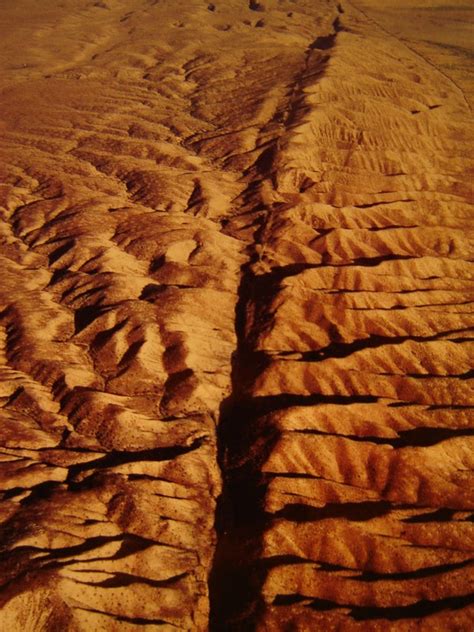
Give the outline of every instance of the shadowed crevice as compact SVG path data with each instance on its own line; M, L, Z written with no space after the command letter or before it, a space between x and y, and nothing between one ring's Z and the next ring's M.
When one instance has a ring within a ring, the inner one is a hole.
M467 595L454 596L432 601L430 600L421 600L413 604L406 606L380 607L355 607L349 604L341 604L334 602L320 599L314 600L307 606L313 610L330 610L344 608L350 608L349 616L356 621L368 621L380 619L391 621L401 621L405 619L420 619L445 610L454 610L464 608L474 603L474 592Z
M360 442L371 443L379 445L388 445L396 449L408 447L429 447L450 439L474 436L474 429L468 428L419 427L404 431L399 431L396 438L365 435L360 435L342 434L302 428L292 431L298 434L314 435L324 437L335 437L351 441Z

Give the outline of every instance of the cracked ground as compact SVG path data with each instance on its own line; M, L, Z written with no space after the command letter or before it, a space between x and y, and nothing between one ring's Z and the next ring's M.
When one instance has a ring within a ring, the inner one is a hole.
M474 546L473 284L473 104L474 9L462 1L424 3L365 0L103 0L17 0L0 5L0 629L10 632L235 632L473 632L474 622L472 557Z

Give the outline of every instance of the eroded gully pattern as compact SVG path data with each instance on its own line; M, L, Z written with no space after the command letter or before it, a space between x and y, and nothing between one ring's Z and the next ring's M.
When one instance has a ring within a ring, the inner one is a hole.
M472 284L467 263L470 256L468 110L447 80L396 40L391 40L349 4L302 2L161 3L137 1L76 7L62 16L63 63L52 66L48 55L20 81L6 74L2 235L2 371L3 587L0 619L8 629L65 630L208 629L209 621L208 573L213 601L211 624L215 629L449 629L470 622L469 572L471 527L469 368ZM71 34L86 33L92 19L102 37L77 52ZM48 23L33 33L39 50L47 52ZM215 504L220 495L217 547L214 538Z

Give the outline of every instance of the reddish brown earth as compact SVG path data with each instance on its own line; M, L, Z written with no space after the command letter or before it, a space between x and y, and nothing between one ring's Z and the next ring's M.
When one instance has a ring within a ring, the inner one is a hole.
M473 585L473 317L472 110L474 106L472 7L459 1L433 3L317 0L103 0L17 0L0 4L1 219L0 224L0 472L1 488L0 629L11 632L172 631L473 631Z

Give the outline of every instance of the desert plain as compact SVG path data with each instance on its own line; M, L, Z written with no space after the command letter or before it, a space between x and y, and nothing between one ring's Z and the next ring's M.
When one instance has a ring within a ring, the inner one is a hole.
M90 0L0 0L0 629L6 632L320 632L473 632L473 517L473 203L474 5L459 0Z

